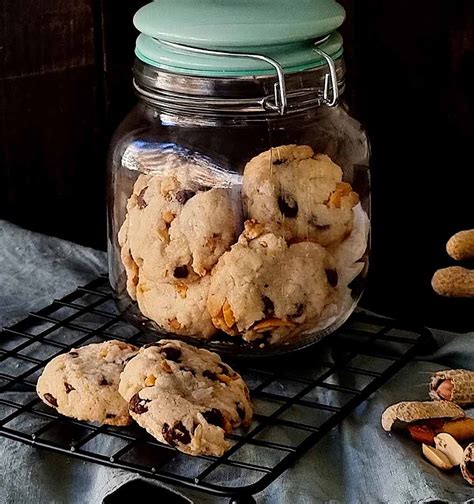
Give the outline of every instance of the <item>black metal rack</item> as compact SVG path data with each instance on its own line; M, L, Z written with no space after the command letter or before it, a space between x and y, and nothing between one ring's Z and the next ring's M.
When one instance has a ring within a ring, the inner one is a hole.
M256 408L254 420L248 431L240 430L230 436L232 447L221 457L189 457L155 440L136 426L125 428L96 425L65 418L41 402L35 394L36 381L44 366L52 357L78 346L108 339L121 339L141 345L153 340L153 336L123 321L114 304L107 277L100 277L3 331L0 337L0 435L82 459L135 472L145 476L231 498L232 502L253 502L252 495L264 489L417 354L432 344L431 334L426 328L410 328L393 320L356 313L346 325L314 348L285 359L276 366L270 362L245 367L239 362L235 367L248 382Z

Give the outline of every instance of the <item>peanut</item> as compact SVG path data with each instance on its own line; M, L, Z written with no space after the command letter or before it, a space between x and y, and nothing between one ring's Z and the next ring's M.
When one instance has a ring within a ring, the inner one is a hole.
M235 323L235 318L230 305L228 301L227 302L227 298L223 305L222 310L224 321L228 328L231 328Z
M281 327L294 327L295 323L284 320L276 318L272 318L270 319L266 319L259 322L255 324L252 328L252 330L258 333L263 332Z
M169 224L174 220L175 216L171 211L167 210L162 213L162 217L165 223L168 224Z
M235 319L230 305L226 299L220 311L216 315L211 318L213 325L218 329L232 336L238 335L238 330L235 325Z
M341 182L336 184L336 190L331 195L329 199L328 204L329 208L342 208L340 207L350 208L354 206L359 202L359 198L357 193L353 192L351 185L345 182ZM343 198L348 199L343 202Z
M156 377L154 375L150 375L146 377L145 382L144 382L147 387L152 386L154 385L156 381ZM161 361L164 362L166 361Z
M180 283L176 284L175 288L177 292L183 299L186 298L187 294L188 286L185 284L181 282L178 282Z
M461 231L452 236L447 243L446 248L447 252L453 259L457 260L461 260L469 258L474 257L474 229L469 230Z
M469 484L474 486L474 443L470 443L465 449L463 455L463 459L460 466L462 475L463 477Z
M450 434L458 441L463 441L467 440L474 439L474 419L470 418L464 418L462 419L445 422L443 426L439 431Z
M223 319L219 316L215 317L212 317L212 322L215 327L223 331L227 331L228 329Z
M248 240L252 240L264 233L265 229L263 225L259 223L254 219L251 219L244 222L244 230L243 234Z
M211 252L214 252L219 244L222 240L221 234L219 233L214 233L213 235L206 240L205 245L209 248Z
M443 399L448 401L452 399L453 388L453 384L452 380L448 379L447 379L443 381L442 381L440 385L437 387L436 391L439 396Z
M409 424L418 421L428 425L435 419L446 419L464 418L465 414L464 410L456 404L446 401L403 401L390 406L383 412L381 420L383 430L390 431L394 428L400 427L404 428ZM437 431L437 426L431 428Z
M169 364L166 360L162 360L160 363L160 366L163 371L169 374L172 373L172 369Z
M169 243L169 234L167 229L158 229L157 232L157 234L160 240L166 243Z
M228 384L233 381L237 379L237 375L232 376L228 376L223 374L217 374L217 378L220 382Z
M179 322L176 318L172 318L174 319L169 319L168 321L170 328L174 330L178 330L181 329L181 325Z
M436 467L443 470L449 470L453 468L453 465L447 456L439 450L423 443L422 448L423 454L430 463Z
M474 371L470 371L463 369L448 369L435 372L431 377L429 394L432 399L438 400L442 399L454 402L459 405L465 405L474 404Z
M124 342L117 342L117 346L122 350L128 350L126 349L133 350L135 349L135 347L131 345Z
M435 432L427 426L423 425L412 424L407 426L407 429L412 439L417 442L423 444L434 445Z
M444 268L436 271L432 279L432 286L435 292L440 295L450 297L463 297L470 298L474 297L474 272L465 268L457 266Z
M463 459L463 449L459 443L448 433L439 433L434 439L436 449L437 449L446 455L454 466L460 465Z

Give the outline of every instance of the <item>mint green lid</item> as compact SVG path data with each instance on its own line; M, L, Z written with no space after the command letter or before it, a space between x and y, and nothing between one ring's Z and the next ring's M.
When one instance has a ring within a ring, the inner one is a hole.
M214 50L262 54L275 60L289 73L316 67L326 64L313 49L313 40L331 34L328 40L319 47L334 59L342 55L342 37L334 31L343 23L345 16L344 8L333 0L157 0L139 9L134 18L134 24L141 33L137 39L136 54L139 59L153 66L176 73L206 76L227 76L262 75L275 72L267 62L245 58L196 54L183 49L166 46L161 41Z

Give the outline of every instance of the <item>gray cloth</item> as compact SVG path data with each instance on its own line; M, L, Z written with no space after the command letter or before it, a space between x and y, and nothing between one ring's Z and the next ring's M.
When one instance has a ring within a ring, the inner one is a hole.
M363 404L339 427L330 433L291 469L287 471L272 485L256 497L258 503L320 503L324 502L365 503L384 502L394 504L410 502L464 502L473 497L473 489L466 484L459 474L443 474L423 460L418 446L396 435L388 436L380 428L380 414L387 405L400 400L425 399L429 372L446 366L474 368L474 348L471 334L457 335L445 332L435 332L441 347L431 358L432 362L412 362L386 385ZM28 311L41 308L106 270L106 254L67 242L26 231L4 221L0 221L0 321L3 326L21 319ZM0 503L36 502L41 503L98 503L129 481L137 479L136 475L34 448L0 437ZM178 489L194 502L228 502L186 490ZM167 502L166 498L156 498L156 502Z

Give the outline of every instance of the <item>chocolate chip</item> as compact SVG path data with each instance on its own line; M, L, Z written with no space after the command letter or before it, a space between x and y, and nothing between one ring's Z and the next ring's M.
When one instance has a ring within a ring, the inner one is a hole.
M223 414L218 409L214 408L210 410L202 412L203 417L205 418L208 423L222 428L224 427L225 422Z
M108 419L116 418L116 415L111 413L107 413L106 416L107 420Z
M289 194L283 194L278 197L278 205L281 212L285 217L290 218L296 218L298 211L298 204Z
M336 270L328 269L329 270L325 270L328 282L332 287L336 287L338 283L338 274Z
M65 389L67 394L69 394L71 391L76 390L73 386L66 382L64 382Z
M181 190L176 193L176 199L179 203L184 204L196 194L194 191L190 190Z
M320 231L325 231L327 230L332 226L328 225L322 225L318 223L318 219L316 216L312 215L308 220L308 224Z
M180 279L183 278L187 278L189 274L189 272L187 266L179 266L174 269L173 276Z
M243 420L244 420L245 416L245 411L243 407L240 404L236 403L236 409L240 419Z
M148 411L148 408L145 406L150 400L140 398L138 393L134 394L136 395L133 395L129 402L129 410L137 414L142 414Z
M74 358L80 357L79 356L78 352L72 351L70 351L69 354L69 356L73 357Z
M45 393L44 395L44 399L53 406L56 407L58 407L58 405L57 401L55 397L49 393Z
M266 317L272 317L274 314L274 304L272 300L268 297L266 296L262 296L262 300L264 305L264 313Z
M180 349L172 346L167 346L163 348L162 348L160 352L162 354L163 354L166 359L175 362L180 362L180 360L182 353Z
M109 383L105 377L103 375L99 381L99 385L101 386L105 386L109 385Z
M166 442L173 447L177 445L177 443L188 444L191 442L191 437L188 431L181 421L177 421L171 429L168 423L163 423L162 434Z
M204 370L206 371L203 371L202 375L207 378L211 380L216 381L217 379L217 374L209 370Z
M141 190L137 197L137 204L139 209L143 209L148 206L148 203L144 200L144 196L148 188L148 186L147 186Z
M181 370L185 372L189 372L190 373L194 376L196 376L196 374L195 370L187 366L181 366L180 369Z
M227 366L223 364L220 364L220 370L221 374L228 376L234 376L236 373Z
M280 159L276 159L272 161L272 164L275 165L280 165L286 162L287 160L282 158Z
M298 303L297 305L296 303L295 309L293 313L288 316L291 318L298 318L303 314L304 308L304 304L300 303Z

